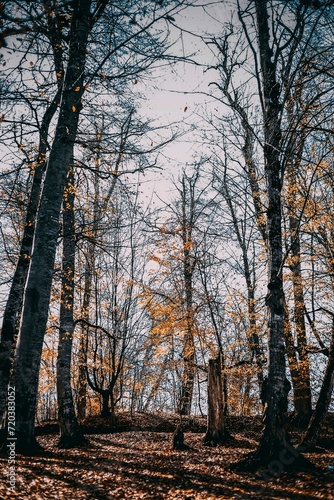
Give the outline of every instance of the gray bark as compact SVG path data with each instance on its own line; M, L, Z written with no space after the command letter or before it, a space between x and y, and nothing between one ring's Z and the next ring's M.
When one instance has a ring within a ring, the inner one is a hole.
M60 99L61 91L59 90L43 117L40 132L39 148L27 210L20 251L4 313L1 333L0 350L0 422L3 420L6 408L7 395L7 391L11 370L22 307L24 291L27 279L32 251L35 228L36 216L38 208L42 186L42 182L46 164L47 142L48 131L50 123L57 109Z
M302 111L303 115L308 112L303 110L302 93L305 69L302 67L292 95L288 88L289 96L287 100L286 107L289 123L289 127L293 132L289 138L285 162L286 162L287 205L289 217L290 246L289 266L291 273L293 287L294 305L294 320L297 344L298 360L296 354L292 352L295 348L293 341L290 347L289 361L294 394L294 411L295 421L303 425L307 422L312 411L310 379L310 367L307 349L307 339L306 334L304 288L302 276L301 265L300 220L297 197L298 189L298 183L297 174L300 170L307 132L303 126L306 116L302 121L299 116ZM298 44L299 40L294 43Z
M312 415L306 431L302 438L301 442L299 446L302 449L309 449L316 445L319 430L320 430L322 422L327 412L329 407L334 386L334 326L333 329L332 336L326 369L322 385L315 410Z
M256 12L258 39L262 81L262 105L264 120L264 154L266 185L268 199L267 222L268 270L268 291L266 299L269 319L268 323L269 331L268 352L269 356L268 371L268 384L266 398L267 406L264 419L265 428L257 451L254 457L267 466L270 460L280 459L282 452L292 450L286 426L287 397L285 367L285 350L284 335L285 305L282 274L283 257L282 250L282 219L281 196L283 174L280 162L281 122L281 105L279 101L280 87L276 77L276 68L270 45L270 40L268 20L269 16L267 2L262 0L256 0ZM280 466L285 467L280 460Z
M290 218L291 248L291 262L295 263L291 268L293 279L295 302L295 319L298 347L299 360L298 360L291 332L290 325L286 326L285 333L289 364L294 391L295 415L301 423L309 415L311 407L311 399L308 357L306 351L306 341L304 311L304 303L300 269L300 251L298 247L299 238L298 227L298 219L292 214ZM223 85L219 87L227 99L230 106L239 116L244 133L244 144L242 150L245 161L246 170L254 203L256 222L267 250L266 215L264 213L253 154L253 148L255 136L252 127L249 122L246 109L240 103L237 91L228 89L231 79L232 63L228 65L228 59L223 52L220 68L223 80ZM298 168L303 148L303 134L298 132L298 140L293 132L290 137L285 161L289 167L291 174L295 173ZM248 308L251 327L251 331L256 332L256 325L254 313L254 292L250 281L247 277L249 273L245 264L244 266L248 289ZM259 380L260 390L263 379L261 364L262 357L255 334L253 344L259 370ZM287 102L287 110L290 122L290 130L297 130L293 122L296 118L290 106L292 99ZM223 45L217 44L217 48L221 51L228 46L228 37L225 37ZM294 40L291 55L300 41L301 33L298 33L298 37ZM237 229L236 230L240 246L244 252ZM290 82L287 78L283 81L286 87ZM288 203L292 205L295 198L292 196ZM231 214L233 209L229 203ZM235 217L233 221L236 228ZM290 213L295 214L295 209ZM298 263L298 251L299 253L299 266ZM291 65L291 57L288 64ZM289 92L288 88L284 89Z
M59 219L64 189L70 164L73 154L73 147L76 136L83 92L84 88L83 82L87 42L90 26L90 0L83 0L75 4L72 20L68 65L64 83L61 107L54 140L48 164L37 222L34 245L23 310L21 328L16 351L15 366L16 408L17 451L28 453L32 452L37 444L34 435L34 426L40 364L45 330L47 322L53 272L59 227Z
M81 313L81 317L84 321L82 323L80 342L79 364L78 387L78 400L77 404L78 410L78 416L81 421L86 417L87 397L87 349L89 330L88 326L90 319L90 305L92 293L92 285L95 268L95 257L96 245L99 222L102 215L99 209L99 180L98 171L96 170L94 182L94 195L93 216L92 229L91 227L92 240L88 242L87 249L87 255L85 269L84 293ZM114 189L115 182L116 181L111 182Z
M192 256L192 233L194 222L194 211L195 207L194 188L198 176L198 172L194 180L189 179L189 187L186 186L186 178L184 174L182 181L182 231L183 253L183 272L185 292L185 325L186 329L183 349L184 369L181 387L180 407L179 411L180 415L185 415L190 416L193 395L195 375L195 354L194 335L193 331L194 327L193 296L193 280L194 264ZM189 218L187 213L189 209ZM186 206L189 202L189 207Z
M304 289L301 270L301 257L299 227L299 223L294 214L289 216L289 223L291 238L291 248L290 269L292 274L294 301L294 320L296 332L297 348L299 358L298 363L298 378L293 377L294 403L295 419L303 423L310 416L312 409L311 398L310 375L310 367L307 349L306 327L305 320L305 312Z
M73 398L71 384L71 358L74 327L73 309L74 303L74 293L75 251L76 249L74 219L74 171L72 166L69 172L67 185L65 190L63 204L63 250L62 273L62 285L60 309L60 322L57 363L57 383L58 415L60 434L59 446L66 448L73 447L85 443L85 440L77 421L74 408Z
M94 264L95 242L89 243L87 261L85 271L84 294L81 312L81 318L86 322L82 324L80 335L80 345L78 375L78 394L77 407L79 420L83 420L86 416L87 396L87 346L89 330L87 323L89 323L89 312Z

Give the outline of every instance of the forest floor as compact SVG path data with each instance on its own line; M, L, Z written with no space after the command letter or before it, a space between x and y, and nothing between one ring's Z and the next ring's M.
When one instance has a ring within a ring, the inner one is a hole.
M230 417L229 428L235 439L229 446L210 448L202 445L205 427L204 419L192 420L185 434L185 442L192 448L185 451L172 451L172 433L178 421L177 417L168 417L161 415L139 414L132 416L120 414L113 426L108 419L92 418L87 420L84 427L89 443L83 448L66 450L57 448L57 435L54 426L45 426L38 429L38 439L44 450L41 456L27 457L17 454L15 468L15 493L9 491L8 458L0 454L0 498L36 499L98 499L122 499L126 500L147 499L189 500L238 499L334 499L334 447L329 445L334 442L334 415L328 417L323 436L327 441L326 447L319 448L316 452L303 454L318 468L316 472L281 473L274 477L262 476L258 473L235 473L228 467L256 448L262 426L260 418ZM294 442L298 442L299 432L292 427L291 434Z

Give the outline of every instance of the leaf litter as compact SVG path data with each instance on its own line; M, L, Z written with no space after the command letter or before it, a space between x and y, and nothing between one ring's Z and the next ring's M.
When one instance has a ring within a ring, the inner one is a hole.
M122 499L126 500L149 499L187 500L240 499L334 499L334 451L321 449L314 453L305 453L306 457L318 466L317 474L303 473L283 473L268 480L263 479L260 475L252 473L236 473L229 470L229 465L241 459L246 454L256 448L257 441L247 437L247 430L234 433L235 440L232 445L212 448L201 445L204 435L200 432L185 434L185 440L190 447L188 451L172 451L172 433L140 430L90 435L88 447L64 450L57 447L58 436L52 434L40 436L38 439L45 452L39 457L25 457L20 455L16 456L15 477L16 481L15 494L8 489L7 456L0 456L1 479L0 484L0 499L10 498L39 500L50 499Z

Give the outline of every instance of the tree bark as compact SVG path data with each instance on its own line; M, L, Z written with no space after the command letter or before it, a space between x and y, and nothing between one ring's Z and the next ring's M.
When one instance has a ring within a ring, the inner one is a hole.
M332 336L328 359L325 373L322 385L316 407L312 415L306 431L302 438L299 448L303 450L310 449L316 445L317 440L317 436L324 418L329 407L334 386L334 327Z
M183 270L185 293L185 309L186 330L184 344L184 370L181 388L180 409L179 413L183 416L190 416L194 386L195 374L195 354L194 335L193 331L194 327L193 296L193 275L194 267L191 256L192 244L192 235L194 211L194 195L193 190L197 177L193 184L191 179L189 179L189 187L186 186L186 178L184 174L182 181L182 232L183 254ZM190 200L190 208L189 206L190 217L187 216L187 189L189 190Z
M47 140L49 127L51 121L57 109L60 100L61 88L57 93L44 115L40 130L39 149L36 162L27 210L25 223L18 260L12 282L4 313L1 333L0 350L0 422L3 421L6 408L7 390L12 367L12 363L19 326L19 321L22 308L23 299L29 268L32 251L35 228L36 216L40 198L43 177L46 166Z
M305 311L304 290L301 271L300 246L299 223L294 215L290 215L289 219L290 223L291 241L291 248L290 269L292 274L294 301L294 320L296 332L298 358L298 379L294 381L293 389L294 391L294 419L302 425L307 422L312 411L311 397L310 374L309 358L307 352L307 344L305 318Z
M284 331L286 350L291 378L293 391L295 416L299 415L296 421L297 424L304 425L305 419L309 418L310 414L306 413L304 419L301 414L297 413L297 408L299 411L303 404L299 405L297 402L303 399L304 391L299 391L302 385L301 376L301 372L299 367L299 363L296 350L295 340L292 334L292 328L291 323L289 317L289 313L286 302L285 305L285 322Z
M221 351L217 358L209 360L208 377L208 407L207 428L203 443L208 446L215 446L226 443L231 436L227 430L225 421L226 417L224 409L225 403L222 372L222 355Z
M89 328L86 323L82 323L80 335L80 349L79 356L78 379L78 391L77 408L79 420L83 420L86 416L87 398L87 345L89 330ZM85 278L83 302L81 312L81 317L85 322L89 323L89 312L94 262L95 243L94 241L89 244L87 260L85 270Z
M192 401L194 385L195 373L195 353L193 336L192 331L193 330L189 331L189 326L185 336L184 349L184 369L182 381L181 390L180 405L179 414L183 416L190 416L191 412Z
M102 409L100 415L102 417L108 417L112 414L111 413L109 406L110 393L109 389L105 389L101 391L102 401Z
M80 341L79 366L78 385L78 401L77 403L79 419L82 420L86 417L87 398L87 346L89 331L88 325L90 318L90 305L92 293L92 285L95 267L95 255L99 216L98 204L99 194L99 179L96 171L94 186L95 191L94 196L93 218L92 231L92 241L88 242L86 265L85 266L85 274L84 293L81 314L81 318L85 321L82 325Z
M289 231L290 243L289 250L290 254L288 259L293 287L294 305L294 320L297 345L298 361L296 355L289 359L293 385L294 399L294 421L302 426L307 423L312 412L310 377L310 367L307 349L304 290L301 265L300 216L298 212L298 183L297 174L300 170L306 138L305 121L308 121L307 111L302 111L306 116L301 121L297 108L303 109L302 94L303 85L306 74L305 68L301 67L300 75L295 86L293 96L290 88L285 89L290 93L286 106L290 129L296 131L290 135L285 162L287 171L286 176L287 206L289 222ZM294 342L290 349L295 349ZM297 376L293 377L293 371Z
M266 398L266 410L264 418L265 427L257 451L235 468L257 469L261 467L274 470L276 474L287 468L296 466L300 457L298 452L292 447L286 425L287 397L285 367L284 325L285 321L285 306L282 271L283 264L282 243L282 219L281 196L283 177L283 172L280 161L281 129L281 105L279 100L280 88L276 78L276 67L271 47L268 21L269 17L267 1L261 0L255 0L258 43L262 82L262 108L264 120L264 144L263 149L264 157L266 186L268 202L266 230L267 234L268 256L268 290L266 301L268 312L268 325L269 329L268 352L269 359Z
M75 4L71 27L68 67L66 73L59 117L53 145L50 154L36 227L34 246L24 304L21 326L16 353L15 364L16 410L17 451L32 453L38 446L34 433L34 426L41 356L47 320L59 226L59 219L64 189L73 153L73 147L76 136L84 86L83 82L87 42L90 26L90 0L83 0Z
M64 195L63 206L63 252L62 275L62 285L60 311L60 324L57 363L57 386L58 408L58 416L60 432L59 446L65 448L75 447L86 442L78 424L74 408L71 384L71 360L74 326L73 310L74 302L74 290L75 255L76 245L75 238L74 201L75 197L74 190L74 167L72 166L69 171L68 180Z

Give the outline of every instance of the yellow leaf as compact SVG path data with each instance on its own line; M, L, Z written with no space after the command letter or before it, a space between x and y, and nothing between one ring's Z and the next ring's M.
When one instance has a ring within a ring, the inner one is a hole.
M72 109L72 111L75 112L76 110L76 108L73 104Z
M79 86L78 85L75 89L76 92L79 92L81 87Z

